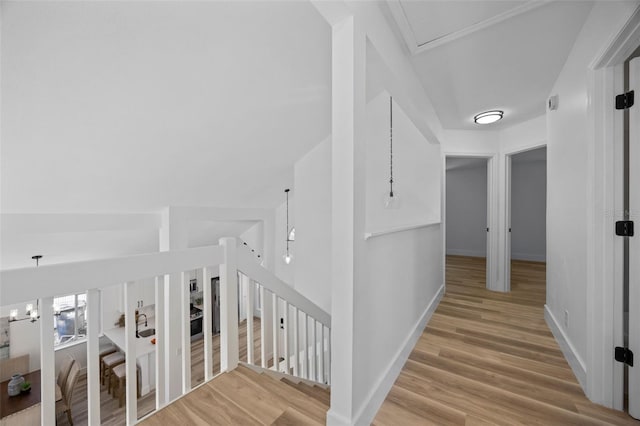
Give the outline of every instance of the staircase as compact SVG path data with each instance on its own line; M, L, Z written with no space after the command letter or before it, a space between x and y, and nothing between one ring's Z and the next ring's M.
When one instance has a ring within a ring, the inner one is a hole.
M326 413L329 408L330 393L329 389L289 376L278 374L252 366L239 365L236 369L220 375L155 413L140 423L147 426L174 424L207 425L279 425L326 424Z

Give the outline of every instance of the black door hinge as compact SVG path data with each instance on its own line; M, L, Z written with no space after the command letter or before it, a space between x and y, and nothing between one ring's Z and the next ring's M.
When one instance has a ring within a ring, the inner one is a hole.
M633 353L630 349L622 347L615 347L615 359L616 361L624 363L632 367L633 365Z
M629 237L634 236L634 222L632 221L617 221L615 227L617 237L618 236L627 236Z
M615 105L617 110L621 110L631 108L634 104L634 91L633 90L616 96L615 101Z

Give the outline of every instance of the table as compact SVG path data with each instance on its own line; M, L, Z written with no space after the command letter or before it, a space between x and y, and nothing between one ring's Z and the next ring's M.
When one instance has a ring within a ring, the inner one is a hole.
M0 383L0 419L28 408L40 403L41 401L41 370L37 370L22 376L31 383L31 391L26 394L22 394L12 397L8 396L8 384L10 379ZM56 383L56 401L63 399L59 388Z

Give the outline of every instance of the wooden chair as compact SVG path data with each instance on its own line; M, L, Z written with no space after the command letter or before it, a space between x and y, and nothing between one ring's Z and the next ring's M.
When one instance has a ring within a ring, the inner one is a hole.
M116 352L118 350L112 345L108 345L100 350L99 357L100 377L101 385L104 385L105 373L105 371L104 358L109 355Z
M8 380L15 374L27 374L29 371L29 354L21 356L0 360L0 381L4 381Z
M75 362L75 359L70 355L66 355L63 360L61 366L60 370L59 370L56 382L60 389L60 390L64 389L68 376L72 366Z
M122 407L124 403L124 398L126 394L126 364L122 363L114 367L112 372L111 379L113 383L113 398L117 397L119 400L119 407ZM138 400L141 396L141 368L138 364L136 370L137 376L137 385L136 387Z
M72 415L71 411L72 401L73 392L79 376L80 370L78 363L74 362L71 366L69 374L66 382L64 388L62 388L62 400L56 402L56 418L61 412L66 412L70 425L73 425Z

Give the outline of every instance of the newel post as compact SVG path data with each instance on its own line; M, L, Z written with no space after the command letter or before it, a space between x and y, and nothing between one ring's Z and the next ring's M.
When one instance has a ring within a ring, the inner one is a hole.
M238 364L239 356L238 317L238 280L237 257L237 243L235 238L220 238L219 243L224 249L224 263L220 265L220 307L221 313L220 317L221 329L221 371L230 371L236 368Z

